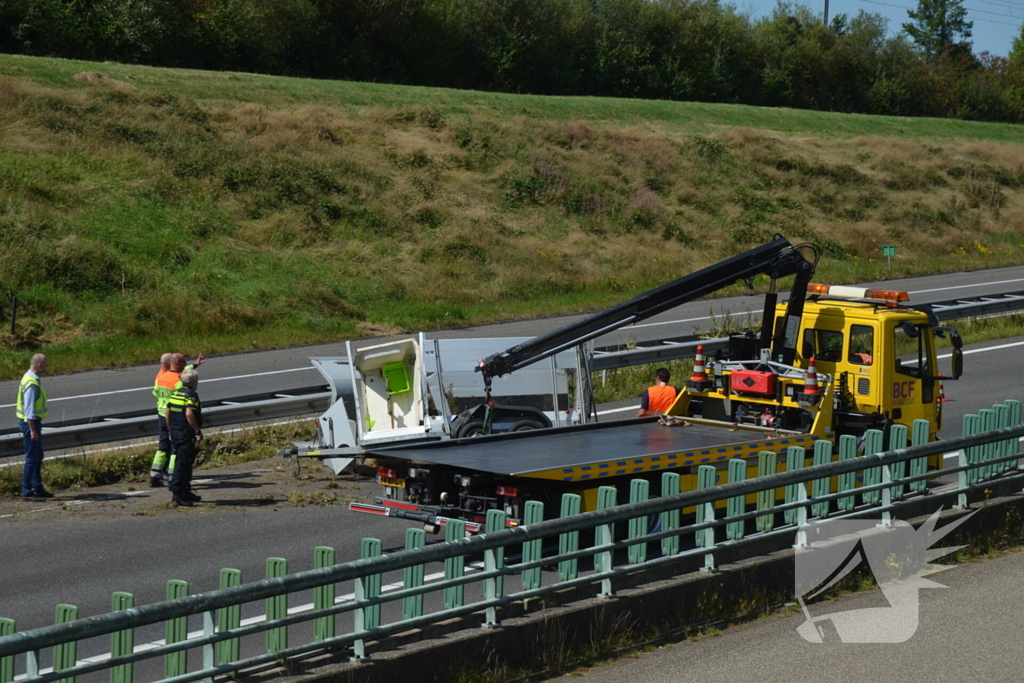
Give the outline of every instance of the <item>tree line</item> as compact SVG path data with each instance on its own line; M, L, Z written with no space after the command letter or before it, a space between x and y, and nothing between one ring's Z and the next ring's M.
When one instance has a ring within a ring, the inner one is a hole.
M0 0L0 52L178 67L552 95L586 95L732 103L848 112L1015 122L1024 120L1024 53L1017 45L1009 58L971 54L962 20L959 35L929 29L929 20L944 28L962 0L920 0L918 15L899 35L888 36L887 20L877 14L838 15L827 24L806 6L779 4L770 16L755 19L715 0ZM943 10L937 20L929 7Z

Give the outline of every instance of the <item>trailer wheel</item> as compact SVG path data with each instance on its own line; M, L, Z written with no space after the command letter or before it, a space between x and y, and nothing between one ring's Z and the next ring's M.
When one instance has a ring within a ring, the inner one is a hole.
M481 420L472 420L463 425L458 431L457 438L462 438L479 436L483 435L484 429L484 422Z
M539 429L543 429L544 425L535 420L529 419L524 419L517 422L511 427L510 431L513 432L527 431Z

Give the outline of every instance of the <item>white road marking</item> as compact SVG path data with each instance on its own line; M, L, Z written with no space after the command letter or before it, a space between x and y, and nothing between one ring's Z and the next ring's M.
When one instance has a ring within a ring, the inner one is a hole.
M303 371L316 370L314 366L305 367L274 371L218 378L204 379L201 383L206 384L214 382L218 382L250 378ZM48 403L79 399L142 391L151 392L153 387L147 386L138 388L118 390L65 397L49 399ZM0 408L6 408L15 407L15 403L9 404L0 404Z
M621 412L634 411L638 410L641 406L637 405L633 406L615 409L610 409L602 411L598 411L596 415L603 415L617 413Z
M681 323L702 321L707 320L711 320L713 316L705 316L695 318L683 319L652 323L640 324L635 324L626 328L622 328L627 330ZM713 317L729 317L745 315L754 315L751 311L733 313L731 312L724 312L719 316Z
M908 294L916 294L936 292L974 287L987 286L1024 282L1024 278L1019 279L1014 279L992 282L980 283L956 286L923 290L908 291Z
M1024 342L1016 342L979 349L963 350L964 355L991 351L1020 346L1024 345ZM937 356L937 360L941 360L952 357L952 353ZM906 363L910 365L914 363Z
M965 350L964 353L965 355L970 354L990 351L997 350L1019 346L1024 345L1024 342L1016 342L994 346L981 349L977 349Z

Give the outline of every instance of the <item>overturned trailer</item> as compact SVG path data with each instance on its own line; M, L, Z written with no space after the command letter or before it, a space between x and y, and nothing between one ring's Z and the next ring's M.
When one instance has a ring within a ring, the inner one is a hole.
M310 358L311 362L329 384L332 394L330 407L317 420L316 441L295 443L292 455L320 458L337 473L371 449L473 437L491 433L516 432L577 424L586 420L590 405L570 389L570 377L587 376L586 355L572 350L555 354L513 376L503 378L494 384L490 397L484 396L474 369L479 359L528 340L524 338L429 339L422 333L414 337L361 345L346 341L346 356Z

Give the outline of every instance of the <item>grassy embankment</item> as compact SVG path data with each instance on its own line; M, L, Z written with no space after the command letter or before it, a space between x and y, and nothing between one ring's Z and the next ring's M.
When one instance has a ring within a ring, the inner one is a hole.
M842 282L1018 263L1024 252L1024 130L1012 125L845 115L721 105L565 97L554 98L174 70L0 55L0 230L6 246L0 257L0 376L15 376L35 349L48 351L53 372L151 360L167 349L212 353L592 309L617 301L765 241L775 232L823 246L820 280ZM18 332L9 335L6 297L18 295ZM890 272L879 255L883 243L899 249Z

